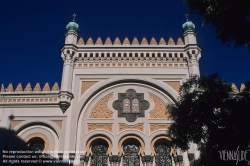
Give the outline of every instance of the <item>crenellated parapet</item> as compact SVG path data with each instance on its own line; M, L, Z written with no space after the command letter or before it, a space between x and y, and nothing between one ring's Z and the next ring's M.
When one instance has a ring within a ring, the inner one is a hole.
M23 90L23 88L21 83L19 83L15 89L15 91L13 85L11 82L7 87L6 90L3 83L1 87L1 91L0 93L10 93L8 92L17 93L26 93L30 92L32 93L37 92L35 93L39 92L43 93L44 92L55 92L60 90L59 87L58 83L55 83L51 89L49 83L46 83L42 89L41 88L40 84L38 83L35 85L33 89L32 88L32 87L30 83L29 82Z
M178 38L176 44L172 37L170 37L167 44L164 39L165 38L161 38L158 43L155 38L151 38L150 42L148 42L146 38L142 38L141 42L140 43L136 37L134 37L131 43L128 38L129 37L125 37L122 43L120 39L118 38L120 37L116 37L113 43L112 42L110 38L108 36L103 45L102 39L99 36L97 39L95 43L91 37L87 39L86 45L83 38L81 37L80 37L77 43L77 45L82 46L87 45L85 46L93 45L97 46L104 45L110 45L127 46L139 45L146 46L164 46L170 45L168 46L179 45L185 45L182 39L183 38Z

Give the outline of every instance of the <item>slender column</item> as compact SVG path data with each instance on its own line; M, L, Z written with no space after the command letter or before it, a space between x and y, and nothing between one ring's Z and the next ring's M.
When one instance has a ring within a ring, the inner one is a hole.
M195 52L192 51L194 53L191 53L191 50L189 51L187 51L188 58L187 59L189 70L189 74L190 76L195 75L200 75L199 66L198 61L199 63L200 55L199 53L198 50L195 50Z

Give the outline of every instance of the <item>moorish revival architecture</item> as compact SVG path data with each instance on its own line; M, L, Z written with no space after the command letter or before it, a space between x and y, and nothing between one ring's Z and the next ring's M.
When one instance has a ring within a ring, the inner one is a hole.
M201 49L196 41L195 26L190 20L182 24L183 36L175 40L170 37L167 41L162 38L158 41L153 38L148 41L146 38L140 39L134 38L131 42L128 38L122 39L117 38L113 41L108 37L103 41L100 37L95 41L91 38L85 40L78 36L79 26L74 20L66 26L67 30L65 37L65 43L61 49L61 56L63 60L62 79L60 88L57 82L53 85L46 84L42 86L38 84L34 85L29 84L24 86L20 83L15 89L11 83L7 86L2 85L0 96L0 127L9 128L15 132L17 136L23 139L31 149L41 149L43 152L64 160L69 160L76 166L175 166L188 166L193 159L199 157L195 145L191 145L187 152L182 152L178 148L170 146L171 140L168 136L167 130L171 123L166 105L177 100L179 93L179 88L183 81L195 74L199 74L199 60L201 56ZM14 141L10 146L15 145Z

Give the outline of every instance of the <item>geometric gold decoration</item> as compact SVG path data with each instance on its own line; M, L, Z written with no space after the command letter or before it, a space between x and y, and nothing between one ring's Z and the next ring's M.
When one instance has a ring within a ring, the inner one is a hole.
M121 43L118 37L117 36L114 42L114 45L121 45Z
M130 45L130 42L128 38L126 36L123 42L123 45Z
M151 45L157 45L157 43L155 39L153 38L152 37L150 44Z
M81 95L86 91L92 86L98 82L96 81L84 81L82 82Z
M168 130L168 129L170 125L171 124L150 124L150 133L154 133L153 132L158 130L161 129Z
M139 45L139 42L137 38L135 37L132 42L132 45Z
M59 89L60 91L59 86L57 82L53 85L52 90L53 91L59 91Z
M165 38L161 38L159 44L160 45L166 45L166 43L164 39Z
M167 114L167 109L166 105L160 98L153 94L149 93L149 97L153 100L154 104L154 108L153 109L149 114L150 114L150 118L168 118L169 116L168 112Z
M49 141L47 137L48 136L43 135L45 134L39 133L34 133L29 135L23 140L26 142L28 142L31 138L38 137L43 139L45 143L45 146L43 152L48 153L49 147Z
M32 90L31 84L29 83L28 83L24 91L26 91L27 93L27 91L31 92Z
M13 129L24 120L13 120L12 122L11 129Z
M3 83L1 87L1 92L5 92L5 89Z
M147 38L143 38L141 44L142 45L148 45L148 43L146 39Z
M177 45L184 45L184 44L181 38L178 38L177 43Z
M90 37L87 41L86 45L93 45L94 44L92 38Z
M42 90L43 91L50 91L50 87L48 83L46 83Z
M173 39L173 38L170 37L168 43L168 45L175 45L175 43Z
M104 97L99 101L91 112L90 117L91 118L113 118L113 112L108 108L108 104L109 100L113 97L113 93L109 94Z
M180 82L178 81L164 81L164 83L165 83L171 87L177 92L179 92L180 84Z
M95 44L98 45L103 45L102 41L100 37L99 36Z
M12 83L10 83L7 88L6 92L14 92L14 89Z
M101 129L102 130L106 130L110 132L112 132L112 124L105 124L91 123L93 124L88 124L88 132L95 130Z
M112 45L112 42L110 38L111 37L107 37L106 42L105 40L105 45Z
M24 91L23 90L22 85L23 84L19 83L15 91L16 92Z
M82 37L81 36L77 43L78 44L84 44L84 41Z
M62 120L51 120L61 129L62 129Z
M129 125L125 124L119 124L119 132L121 132L128 129L134 129L138 130L142 132L144 132L144 124Z
M41 91L41 88L39 83L37 83L33 90L34 91Z

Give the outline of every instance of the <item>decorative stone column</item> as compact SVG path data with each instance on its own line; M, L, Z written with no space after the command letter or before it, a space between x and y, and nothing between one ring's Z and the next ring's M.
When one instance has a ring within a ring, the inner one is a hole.
M200 54L198 50L192 50L192 53L190 49L190 51L187 51L188 58L186 58L188 64L189 70L189 74L190 76L195 75L200 75L199 66L199 64Z

